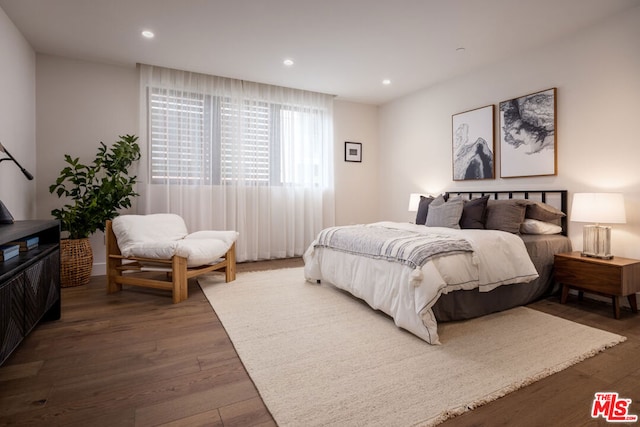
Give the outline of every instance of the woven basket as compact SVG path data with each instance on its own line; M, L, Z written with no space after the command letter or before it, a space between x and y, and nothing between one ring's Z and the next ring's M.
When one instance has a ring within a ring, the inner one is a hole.
M92 249L88 237L81 239L62 239L60 242L61 261L60 262L60 277L61 287L72 287L86 285L89 283L92 271L93 257Z

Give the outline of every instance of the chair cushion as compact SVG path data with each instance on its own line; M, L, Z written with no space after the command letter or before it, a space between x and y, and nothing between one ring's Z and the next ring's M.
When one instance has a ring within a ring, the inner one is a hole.
M188 233L186 225L184 221L178 214L161 214L139 215L121 215L113 219L112 224L113 231L121 251L126 250L130 246L148 242L169 241L179 240L185 237Z
M172 258L176 254L176 250L180 241L168 241L149 242L141 242L127 246L123 251L121 248L121 254L126 257L136 257L167 260Z
M223 257L231 245L227 245L224 241L216 239L184 239L177 242L176 255L187 258L187 266L192 267L210 264Z
M213 239L222 240L229 247L237 240L239 233L235 231L204 230L200 231L197 231L189 234L184 238L189 240L194 239Z
M238 236L237 231L218 231L210 230L200 231L188 234L184 221L179 215L171 214L151 214L149 215L122 215L115 218L112 222L112 228L122 255L126 257L140 257L156 259L169 259L174 255L185 257L189 267L198 266L212 263L225 255Z

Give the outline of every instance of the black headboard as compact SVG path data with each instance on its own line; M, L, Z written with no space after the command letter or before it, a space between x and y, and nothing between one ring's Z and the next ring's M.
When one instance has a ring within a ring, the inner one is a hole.
M567 190L503 190L495 191L473 190L465 191L456 190L444 192L447 196L452 195L456 195L470 199L487 195L492 199L529 199L546 203L558 209L567 214L568 202L568 194ZM568 235L568 224L567 215L561 218L562 235Z

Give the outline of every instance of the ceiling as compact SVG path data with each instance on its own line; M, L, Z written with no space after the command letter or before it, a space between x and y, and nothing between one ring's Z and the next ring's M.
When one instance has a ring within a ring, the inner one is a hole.
M131 66L138 62L333 94L341 99L372 104L379 104L556 40L640 4L640 0L0 0L1 7L37 52L70 58ZM153 30L155 37L149 40L140 36L143 29ZM289 68L283 65L284 58L292 58L296 63ZM391 84L383 86L382 79L391 79Z

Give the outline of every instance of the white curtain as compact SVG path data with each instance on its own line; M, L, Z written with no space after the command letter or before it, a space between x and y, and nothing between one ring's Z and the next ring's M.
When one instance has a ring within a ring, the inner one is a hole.
M322 228L334 225L332 96L328 95L140 64L140 144L144 155L140 166L138 212L144 214L166 212L179 214L184 218L190 231L209 229L237 230L240 234L236 245L238 261L281 258L301 255Z

